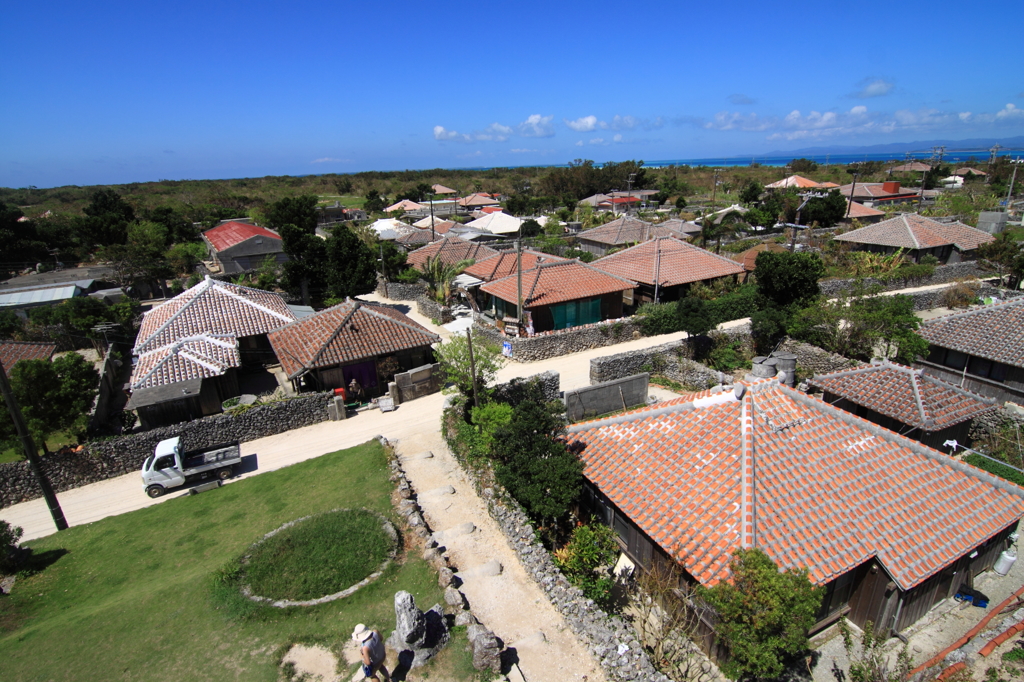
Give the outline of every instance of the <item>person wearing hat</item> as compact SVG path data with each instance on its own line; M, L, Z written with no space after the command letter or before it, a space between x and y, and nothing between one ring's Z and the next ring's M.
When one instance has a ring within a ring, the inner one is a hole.
M353 640L358 643L362 660L362 669L365 678L379 682L377 675L378 670L383 673L385 680L390 682L391 678L384 665L386 654L384 643L380 633L376 629L371 629L360 623L356 626L352 635Z

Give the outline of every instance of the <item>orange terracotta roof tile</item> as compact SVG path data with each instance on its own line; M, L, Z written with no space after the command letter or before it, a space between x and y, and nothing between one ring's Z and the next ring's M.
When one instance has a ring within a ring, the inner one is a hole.
M422 270L427 260L433 257L438 257L445 263L451 265L464 260L471 260L478 261L496 255L497 251L485 245L461 239L454 236L446 236L441 239L408 254L407 263L415 268Z
M773 381L747 384L739 397L731 391L715 394L706 391L613 417L570 426L569 437L583 443L584 476L700 582L709 586L729 577L729 560L735 548L758 546L784 568L808 568L811 580L822 585L876 556L903 590L919 584L1018 520L1024 510L1024 490Z
M635 282L610 274L576 260L566 260L558 262L543 263L532 269L522 273L522 288L525 307L545 306L568 301L593 298L601 295L635 288ZM480 290L508 302L518 302L517 276L513 275L481 285Z
M872 410L928 432L938 431L996 409L995 401L970 392L914 369L884 360L882 364L869 365L814 377L809 382L814 386Z
M743 267L731 259L715 254L673 237L659 237L594 261L591 265L606 272L641 283L654 285L656 273L662 286L672 286L744 273Z
M5 370L9 373L14 364L21 360L34 360L38 359L49 360L56 350L56 344L45 342L28 342L2 341L0 345L0 362Z
M344 302L287 325L270 333L269 340L289 378L294 378L313 368L324 368L438 343L440 338L400 312L390 307L349 299Z
M959 351L963 353L1017 367L1024 367L1024 297L932 319L922 324L918 333L931 344Z
M958 222L950 223L943 223L915 214L903 214L878 223L836 236L835 240L856 243L878 245L915 250L954 245L962 251L972 250L983 244L994 240L993 236L985 232Z
M491 281L515 274L517 267L517 255L515 251L502 251L496 255L483 259L468 267L464 272L483 281ZM562 257L540 252L524 249L522 253L521 268L524 271L534 268L541 263L566 261Z

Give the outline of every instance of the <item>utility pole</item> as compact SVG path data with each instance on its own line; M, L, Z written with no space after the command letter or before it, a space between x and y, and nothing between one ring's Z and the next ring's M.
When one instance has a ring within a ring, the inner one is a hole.
M431 233L432 235L431 242L435 241L436 237L434 225L434 209L433 205L435 194L432 189L430 196L430 206L431 228Z
M655 274L654 278L655 282L654 295L654 302L655 304L659 303L660 283L660 263L661 259L660 246L661 237L654 237L656 254L655 265Z
M20 408L11 389L5 368L0 363L0 389L16 428L25 455L35 476L58 532L67 529L68 525L56 496L48 479L42 469L36 448L27 428Z
M630 173L627 179L627 198L626 213L628 216L630 211L631 205L631 195L632 185L635 179L635 173Z
M854 200L855 192L856 188L857 180L859 173L855 172L853 175L853 182L851 191L850 195L848 199L848 205L846 213L844 219L849 218L850 211L852 207L852 203ZM890 173L891 176L891 170Z
M474 408L479 408L479 404L477 380L477 375L475 369L475 363L472 338L471 329L466 330L472 378L472 385L474 404Z
M1018 167L1022 163L1022 159L1018 158L1013 161L1014 168L1007 194L1006 203L1006 210L1008 214L1010 210L1010 203Z
M518 324L522 324L524 315L523 307L522 278L522 244L521 239L516 239L516 261L517 283L517 316Z
M928 171L922 171L922 179L921 186L919 194L918 208L918 212L920 212L923 202L924 195L925 191Z

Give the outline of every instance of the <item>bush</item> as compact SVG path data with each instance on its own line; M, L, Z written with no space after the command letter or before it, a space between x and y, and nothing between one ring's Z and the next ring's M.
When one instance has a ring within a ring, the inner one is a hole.
M395 277L395 281L403 283L417 283L421 278L421 272L414 268L410 267L401 272Z
M620 552L615 533L610 527L599 524L577 526L573 531L570 541L554 553L554 561L571 583L581 589L585 596L593 600L602 608L608 610L611 606L611 592L614 581L612 570Z
M16 526L12 526L6 521L0 520L0 575L11 573L16 569L16 560L18 544L23 534L23 528Z
M676 306L674 302L661 304L647 303L641 305L637 312L640 329L644 336L652 336L671 333L679 331L679 319L676 313Z
M477 429L477 439L480 447L484 452L489 453L493 446L495 433L498 429L508 426L512 419L513 407L507 403L491 402L471 411L471 422Z
M757 287L752 284L744 284L733 291L708 302L705 309L716 325L729 321L749 317L757 310Z
M965 308L978 302L978 294L980 290L980 283L976 280L958 280L957 282L943 291L941 299L943 305L948 308Z

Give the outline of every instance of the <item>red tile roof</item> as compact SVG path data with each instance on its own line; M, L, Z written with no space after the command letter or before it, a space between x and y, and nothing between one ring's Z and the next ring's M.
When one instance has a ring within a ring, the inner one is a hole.
M783 568L808 568L811 581L822 585L876 556L902 590L916 586L1018 520L1024 511L1024 489L770 380L749 385L739 399L732 390L714 395L707 391L607 419L571 426L568 437L583 443L584 476L704 586L728 578L731 553L739 547L760 547Z
M936 318L923 323L918 331L919 335L932 344L1016 367L1024 367L1024 298L1016 298L1008 301Z
M50 360L56 349L56 344L44 342L32 342L0 341L0 361L5 371L10 372L11 368L20 360L34 360L39 359Z
M634 282L602 271L576 260L566 260L561 262L545 263L522 273L523 306L528 308L551 305L572 300L588 299L606 294L635 288ZM481 285L480 290L508 302L517 302L517 276L513 275Z
M949 245L955 245L960 251L969 251L994 240L993 236L985 232L958 222L943 223L915 214L903 214L890 219L836 236L836 240L856 243L877 245L914 250L919 249L927 249Z
M324 310L271 332L268 337L288 377L295 378L311 368L324 368L438 343L440 338L400 312L390 307L349 299L343 303Z
M882 201L890 199L913 197L918 195L919 191L917 188L900 188L898 183L893 183L889 186L895 186L897 190L895 192L887 190L885 186L891 183L861 183L859 181L854 189L854 183L845 184L839 187L839 192L845 196L850 198L851 192L856 192L854 198L873 199Z
M201 379L221 375L230 368L241 365L237 339L233 333L202 334L177 340L172 343L140 354L132 373L130 387L133 391L197 379Z
M731 259L715 254L673 237L659 237L594 261L593 266L608 273L653 286L657 273L661 286L672 286L744 273L743 267Z
M204 237L211 243L216 251L222 251L253 237L262 237L281 241L281 236L265 228L254 225L232 221L216 227L203 233Z
M774 253L779 253L789 250L780 244L773 242L766 242L753 247L733 257L736 261L740 263L745 271L752 272L755 270L757 256L764 251L768 251Z
M809 381L812 385L906 424L917 427L926 432L938 431L996 409L995 401L970 392L909 367L887 361L814 377Z
M857 202L851 201L847 199L848 209L846 216L851 219L856 218L870 218L885 215L885 212L869 207Z
M516 274L517 260L516 251L501 251L496 255L477 262L466 269L465 273L487 282ZM540 252L524 249L522 253L521 269L525 272L535 267L540 263L565 261L562 257Z
M931 170L931 166L918 161L913 161L893 168L891 172L926 172Z
M655 237L666 236L673 236L684 238L688 235L684 230L676 228L675 224L670 220L665 223L653 224L627 216L623 216L603 225L580 232L578 238L612 246L619 246L643 242Z
M482 244L472 242L453 236L445 236L445 237L426 246L409 253L406 261L409 265L421 270L428 259L436 256L445 263L451 265L463 260L471 260L478 261L496 255L497 251Z
M133 353L137 355L168 345L181 339L202 334L233 334L239 338L263 334L295 320L295 316L278 294L215 280L208 278L144 315Z

